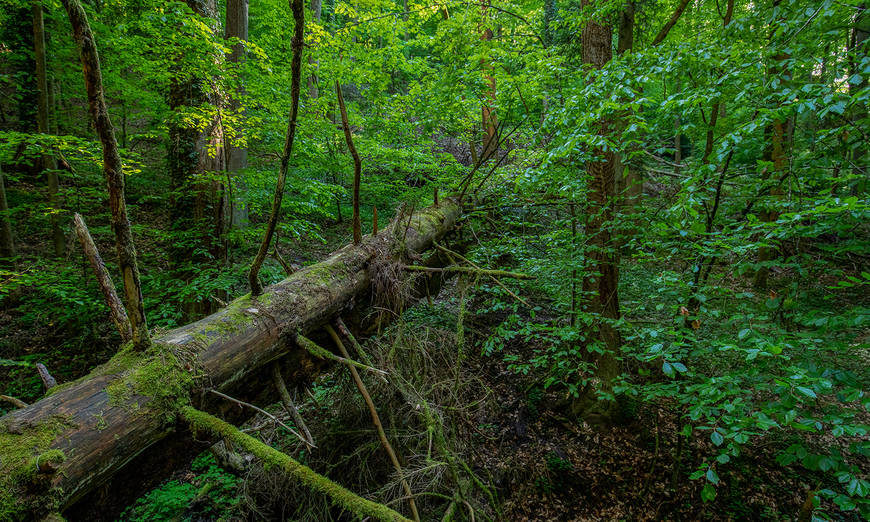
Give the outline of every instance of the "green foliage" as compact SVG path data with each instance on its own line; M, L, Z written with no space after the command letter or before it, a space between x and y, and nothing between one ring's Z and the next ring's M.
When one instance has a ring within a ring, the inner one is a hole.
M172 520L188 521L205 519L212 520L231 520L239 515L238 507L241 500L240 479L219 467L213 455L205 451L193 461L190 468L194 475L191 479L169 481L139 498L136 503L124 510L119 520L125 522L142 522Z

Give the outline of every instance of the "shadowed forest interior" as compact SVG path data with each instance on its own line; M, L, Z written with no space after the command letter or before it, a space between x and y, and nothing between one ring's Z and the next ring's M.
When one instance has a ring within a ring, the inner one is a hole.
M866 0L154 0L0 0L0 520L175 521L288 520L311 521L870 520L870 18Z

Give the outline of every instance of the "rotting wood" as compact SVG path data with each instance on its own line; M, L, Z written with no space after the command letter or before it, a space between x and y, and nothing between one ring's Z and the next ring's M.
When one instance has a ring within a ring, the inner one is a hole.
M322 262L303 268L255 298L247 295L234 300L229 306L199 321L168 332L154 339L152 348L143 354L127 348L83 379L56 387L46 398L0 418L0 443L29 444L29 429L42 426L51 427L49 442L35 446L19 461L0 454L2 470L16 470L46 450L60 450L68 457L41 490L36 491L13 485L8 489L10 502L22 517L39 518L50 509L73 513L77 517L98 513L111 515L166 475L167 461L177 464L208 447L193 443L184 430L177 430L174 411L179 405L189 402L201 409L221 405L202 391L208 387L242 399L265 392L262 382L268 383L268 367L281 357L289 357L288 369L294 379L311 378L327 365L310 356L291 341L299 334L313 335L349 308L361 313L370 305L371 261L384 252L409 252L416 257L453 229L462 209L456 199L442 199L441 205L395 220L377 237L365 236L361 244L344 246ZM111 480L118 474L136 475L137 480ZM153 476L142 470L153 470Z
M51 375L49 371L45 365L37 362L35 366L46 391L50 390L57 386L57 382L55 378Z
M74 217L74 226L85 255L93 269L105 301L110 310L111 317L124 342L130 341L132 337L132 332L128 316L118 295L116 289L86 225L80 214L76 213Z

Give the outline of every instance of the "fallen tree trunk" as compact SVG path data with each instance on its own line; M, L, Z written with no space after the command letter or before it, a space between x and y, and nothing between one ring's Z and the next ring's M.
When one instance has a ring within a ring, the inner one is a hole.
M211 388L236 396L264 394L270 363L288 355L293 363L290 373L294 380L314 374L325 364L292 342L299 335L309 335L353 307L362 308L372 284L371 264L379 256L398 260L422 252L453 229L462 208L455 200L443 200L440 205L400 218L375 237L367 236L360 245L347 245L320 263L301 269L257 297L243 296L217 313L157 337L148 351L139 354L127 345L114 358L80 380L56 387L47 398L0 418L0 519L33 519L59 510L76 519L87 513L92 520L102 519L100 503L117 502L112 496L121 483L131 487L144 480L145 471L163 469L181 454L187 456L203 447L192 443L187 430L176 427L177 410L189 404L199 408L239 419L238 406L231 406L202 391ZM39 462L49 458L55 465L45 473Z

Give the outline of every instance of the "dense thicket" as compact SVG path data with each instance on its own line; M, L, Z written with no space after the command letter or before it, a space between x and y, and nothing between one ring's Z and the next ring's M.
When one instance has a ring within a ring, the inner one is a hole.
M199 320L250 291L248 272L273 212L277 219L259 253L259 281L270 285L338 247L395 219L397 223L449 195L461 197L464 215L448 246L435 247L449 267L426 267L413 255L372 267L372 302L379 326L360 335L377 353L365 364L388 368L393 378L372 378L372 395L402 462L346 478L351 465L325 450L290 444L286 432L260 436L377 502L399 502L413 489L424 519L520 516L521 488L473 451L490 441L486 426L507 426L517 414L604 433L637 432L646 460L631 467L638 484L621 493L627 512L566 510L564 518L756 516L849 519L870 517L870 416L868 410L870 247L868 184L870 116L870 18L865 0L577 0L441 2L313 0L305 5L303 32L289 2L229 0L83 2L100 58L101 88L85 81L73 2L0 0L0 395L0 414L40 399L46 391L35 364L42 362L61 383L79 378L117 353L123 332L78 241L73 216L81 213L126 306L136 344L146 350L149 336ZM357 454L340 435L358 428L327 423L331 411L350 423L345 394L356 385L339 370L300 396L316 437ZM409 285L440 270L457 277L445 296L430 299L391 330L379 318L402 316ZM543 475L526 477L537 493L601 491L577 478L560 451ZM781 502L753 499L755 467L777 473ZM212 504L238 516L274 516L262 490L248 490L246 507ZM468 396L492 392L508 407L501 414ZM434 359L451 365L445 374L408 355L412 348ZM409 323L442 340L429 344L406 334ZM190 492L173 516L191 516L198 497ZM325 506L295 516L341 517ZM3 458L9 428L0 420L0 471ZM85 80L96 70L85 56ZM22 458L38 457L51 441Z

